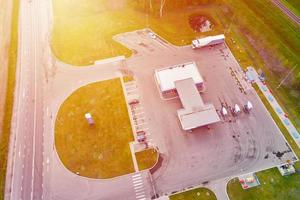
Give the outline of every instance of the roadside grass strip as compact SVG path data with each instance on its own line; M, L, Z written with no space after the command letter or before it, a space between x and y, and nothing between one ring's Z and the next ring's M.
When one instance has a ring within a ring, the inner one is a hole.
M198 189L194 189L179 193L175 194L170 196L170 200L217 200L217 199L214 193L210 190L206 188L196 188Z
M12 20L11 35L11 40L8 54L9 58L8 69L7 90L6 94L0 94L2 95L6 95L5 104L3 127L1 127L0 142L0 200L4 199L5 182L6 176L7 162L7 158L9 146L9 142L11 129L11 121L13 109L14 95L15 83L16 69L17 61L18 39L18 30L19 4L19 0L13 0Z

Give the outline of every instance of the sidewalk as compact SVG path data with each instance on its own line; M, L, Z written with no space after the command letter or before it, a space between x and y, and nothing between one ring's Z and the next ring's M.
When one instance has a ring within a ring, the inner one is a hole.
M300 149L300 134L292 123L288 118L281 107L278 103L274 96L272 94L269 88L260 81L259 76L256 70L252 67L248 67L248 71L253 75L253 77L259 88L266 98L274 110L277 115L280 119L287 130L298 146Z

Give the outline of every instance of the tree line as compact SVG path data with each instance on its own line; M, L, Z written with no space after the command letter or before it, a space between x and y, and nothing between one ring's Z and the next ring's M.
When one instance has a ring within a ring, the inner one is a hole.
M139 10L142 11L155 15L159 14L160 17L164 16L163 15L165 10L169 10L167 11L185 8L189 6L205 5L216 1L217 0L127 0L127 3Z

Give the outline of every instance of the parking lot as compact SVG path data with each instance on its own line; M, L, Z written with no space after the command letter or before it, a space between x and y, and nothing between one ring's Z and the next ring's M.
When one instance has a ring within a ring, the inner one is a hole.
M123 43L135 51L138 56L133 56L127 60L127 65L134 73L141 102L143 106L143 118L151 132L151 136L161 152L163 159L161 166L153 174L156 191L160 194L170 193L181 189L226 177L239 175L271 167L296 158L272 119L253 89L243 78L242 70L228 48L224 44L192 51L190 46L178 47L170 46L159 38L148 37L147 32L139 31L119 35ZM232 108L237 103L241 108L249 99L254 107L249 114L243 112L236 116L230 115L222 118L221 122L205 127L199 128L190 133L182 130L176 112L181 106L180 99L162 100L155 84L154 75L154 70L160 68L191 61L195 61L205 82L206 90L202 95L204 101L213 103L219 113L222 105Z

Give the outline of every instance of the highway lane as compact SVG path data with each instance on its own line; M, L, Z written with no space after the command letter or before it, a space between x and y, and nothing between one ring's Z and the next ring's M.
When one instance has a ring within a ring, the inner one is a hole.
M12 131L6 183L6 189L5 198L14 200L17 199L42 199L42 169L43 119L42 99L43 89L43 57L40 33L39 26L39 18L37 14L40 2L36 0L20 0L19 30L19 41L16 85L15 98L12 125Z
M273 4L275 5L286 15L293 21L298 25L300 26L300 17L299 17L296 15L291 11L283 4L279 1L281 0L272 0Z

